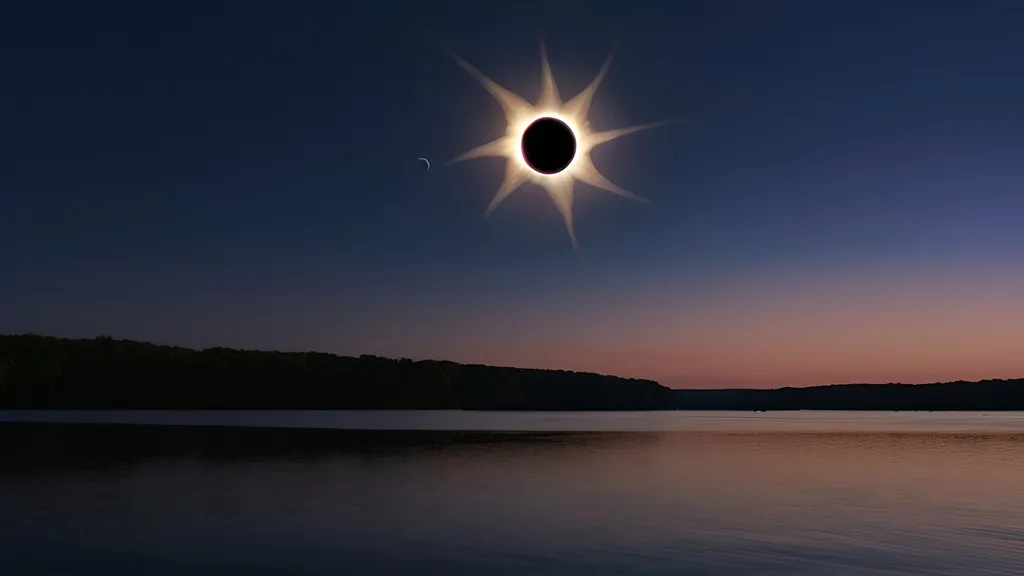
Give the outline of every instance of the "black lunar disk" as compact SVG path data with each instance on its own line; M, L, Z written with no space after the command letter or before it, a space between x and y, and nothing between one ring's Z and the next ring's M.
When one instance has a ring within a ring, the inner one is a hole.
M556 174L566 169L572 161L576 152L576 138L569 126L564 122L558 119L550 117L542 117L530 124L523 133L521 141L521 149L525 161L535 171L544 174Z

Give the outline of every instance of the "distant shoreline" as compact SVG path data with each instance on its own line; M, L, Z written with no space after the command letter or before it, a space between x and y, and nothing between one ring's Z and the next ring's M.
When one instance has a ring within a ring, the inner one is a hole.
M926 384L852 384L770 389L676 390L678 409L689 410L776 411L801 410L832 411L911 411L918 412L969 411L991 412L1002 411L1024 411L1024 379L986 380L974 382L963 381Z
M765 409L701 407L673 407L637 410L633 409L618 409L572 410L539 408L535 409L477 408L240 408L236 407L218 408L89 408L67 407L45 408L0 406L0 411L33 411L62 412L85 411L113 411L160 412L182 410L194 412L225 412L242 411L257 412L287 410L316 412L320 411L327 412L349 411L354 412L412 412L421 411L444 412L517 412L521 411L536 412L575 412L579 411L600 412L633 412L642 411L661 412L670 411L709 412L819 412L850 411L855 412L947 412L951 411L988 412L1024 411L1024 408L1001 408L979 409L968 408L922 409L854 408L771 408Z
M364 355L357 358L321 353L293 353L215 348L199 350L103 337L91 339L65 339L28 334L0 336L0 410L410 410L539 411L642 411L651 410L788 411L792 410L851 411L1024 411L1024 379L924 384L852 384L770 389L670 389L654 381L578 372L460 364L448 361L393 359Z

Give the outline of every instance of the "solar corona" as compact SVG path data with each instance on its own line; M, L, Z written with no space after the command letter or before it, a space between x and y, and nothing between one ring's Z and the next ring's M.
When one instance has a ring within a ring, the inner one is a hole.
M579 249L573 222L574 184L577 180L623 197L649 203L645 198L627 191L605 178L594 165L589 153L596 147L626 135L665 124L664 121L605 131L591 131L588 116L595 93L606 75L612 60L612 55L608 56L594 79L576 96L563 101L550 66L545 46L541 43L541 95L534 104L496 83L450 49L444 48L458 64L474 78L496 99L504 114L507 126L505 134L497 139L472 149L452 160L449 164L482 157L502 157L507 159L504 179L485 212L487 217L509 196L527 182L532 182L545 190L562 216L573 247Z

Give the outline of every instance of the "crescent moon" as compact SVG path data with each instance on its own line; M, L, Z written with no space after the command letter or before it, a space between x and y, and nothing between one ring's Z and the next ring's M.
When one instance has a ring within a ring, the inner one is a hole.
M430 169L430 163L428 159L421 157L417 159L419 160L417 161L421 161L425 162L426 166L426 171L429 171Z

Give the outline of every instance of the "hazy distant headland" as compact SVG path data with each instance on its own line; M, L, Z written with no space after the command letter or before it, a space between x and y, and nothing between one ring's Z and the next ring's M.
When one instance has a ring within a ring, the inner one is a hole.
M752 389L695 390L677 390L677 408L684 410L820 410L991 411L1009 410L1018 411L1024 410L1024 379L986 380L976 382L962 381L926 384L850 384L764 390Z
M214 348L197 350L103 337L92 339L65 339L31 335L0 336L0 408L15 409L461 409L490 410L644 410L675 409L674 391L655 382L578 372L465 365L443 361L417 361L370 356L344 357L323 353L292 353Z
M902 384L856 384L775 389L673 390L653 381L577 372L468 365L444 361L416 361L364 355L357 358L321 353L293 353L215 348L198 350L104 337L92 339L65 339L32 335L0 336L0 409L318 409L617 410L1024 410L1024 379L908 385Z

